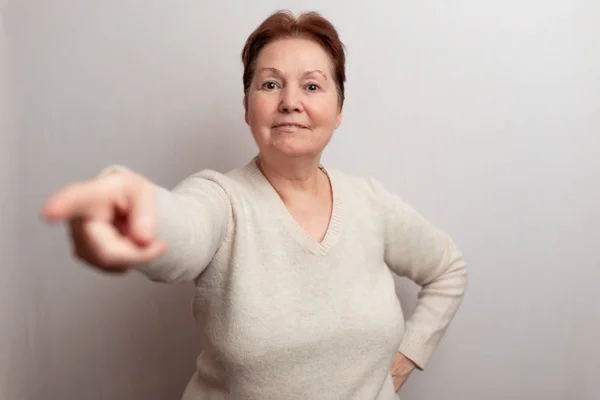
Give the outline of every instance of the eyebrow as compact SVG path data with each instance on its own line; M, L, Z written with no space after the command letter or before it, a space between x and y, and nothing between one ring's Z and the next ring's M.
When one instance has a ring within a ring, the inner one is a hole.
M272 67L268 67L266 68L262 68L258 71L261 72L270 72L274 73L278 75L283 75L279 69ZM323 76L326 80L328 79L325 73L318 69L314 69L316 70L310 70L303 73L303 76L311 75L312 74L317 73Z

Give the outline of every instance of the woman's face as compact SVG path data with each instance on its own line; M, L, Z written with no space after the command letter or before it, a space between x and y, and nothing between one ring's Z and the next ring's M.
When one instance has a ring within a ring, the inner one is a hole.
M266 155L296 157L318 157L331 138L333 131L342 123L342 113L333 73L333 64L327 52L316 42L301 38L291 38L274 41L262 49L258 57L255 72L247 97L246 121L250 127L261 154Z

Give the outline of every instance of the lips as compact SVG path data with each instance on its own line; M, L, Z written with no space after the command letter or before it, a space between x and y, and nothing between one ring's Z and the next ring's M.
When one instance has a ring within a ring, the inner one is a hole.
M283 122L281 123L277 123L273 125L273 128L290 129L309 129L306 125L298 123L288 122Z

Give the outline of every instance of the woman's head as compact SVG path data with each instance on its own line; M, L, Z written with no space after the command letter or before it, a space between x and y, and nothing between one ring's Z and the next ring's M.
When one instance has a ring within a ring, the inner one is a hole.
M288 12L277 12L269 17L250 35L242 52L244 93L244 103L247 121L262 154L269 153L280 156L313 157L318 156L329 141L333 132L341 123L344 98L345 68L345 57L344 48L333 25L317 13L305 13L296 18Z

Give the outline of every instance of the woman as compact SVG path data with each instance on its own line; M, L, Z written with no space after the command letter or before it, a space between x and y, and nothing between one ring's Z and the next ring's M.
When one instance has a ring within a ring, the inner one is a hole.
M245 117L259 149L256 159L225 174L207 170L191 175L170 191L156 185L144 177L122 167L109 168L94 179L65 187L50 198L43 211L49 221L69 221L76 255L101 270L123 272L134 268L157 282L195 282L194 312L203 349L197 360L197 369L184 394L183 399L392 399L414 368L423 369L458 308L466 286L465 262L451 239L375 180L350 176L320 165L321 154L342 120L345 73L345 52L334 27L317 13L306 13L295 19L290 13L278 12L268 18L250 35L242 53ZM391 271L416 281L422 288L414 314L405 324L396 294Z

